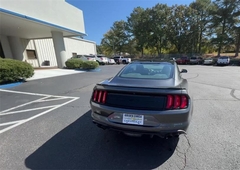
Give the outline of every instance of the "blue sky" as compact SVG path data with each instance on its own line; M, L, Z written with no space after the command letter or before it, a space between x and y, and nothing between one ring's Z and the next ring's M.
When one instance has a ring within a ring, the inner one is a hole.
M144 8L151 7L158 3L168 4L170 6L176 4L184 4L188 5L195 0L65 0L69 3L78 8L82 10L84 15L85 28L85 32L89 35L83 38L94 41L98 44L100 44L102 37L103 39L103 34L107 32L116 20L117 21L122 20L126 20L127 18L133 10L134 8L139 6Z

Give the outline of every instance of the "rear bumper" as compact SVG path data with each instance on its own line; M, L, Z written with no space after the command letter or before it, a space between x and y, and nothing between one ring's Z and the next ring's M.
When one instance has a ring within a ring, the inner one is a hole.
M181 134L186 134L186 131L188 127L185 128L185 130L167 130L159 132L157 131L148 131L144 130L130 129L123 128L121 127L111 126L107 124L102 123L95 120L91 121L100 128L106 130L111 130L123 133L131 134L142 135L153 135L158 136L164 138L166 137L177 136Z
M214 63L212 62L205 62L202 64L207 65L212 65Z
M147 134L160 136L164 136L171 133L179 133L187 131L188 126L189 126L192 114L192 105L190 105L188 109L183 109L185 110L170 113L169 111L151 111L131 110L115 108L104 106L91 102L92 113L91 114L94 123L100 127L104 129L117 130L115 131L134 133L143 134ZM124 113L141 114L145 116L146 123L142 125L138 125L124 124L122 122L122 114ZM113 115L119 119L112 119Z
M230 63L224 62L217 62L217 65L228 65Z

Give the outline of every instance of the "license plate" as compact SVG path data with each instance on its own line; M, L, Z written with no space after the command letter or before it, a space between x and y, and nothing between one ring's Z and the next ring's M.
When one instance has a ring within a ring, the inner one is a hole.
M143 125L144 121L144 115L130 114L123 114L123 119L122 123L129 124L139 125Z

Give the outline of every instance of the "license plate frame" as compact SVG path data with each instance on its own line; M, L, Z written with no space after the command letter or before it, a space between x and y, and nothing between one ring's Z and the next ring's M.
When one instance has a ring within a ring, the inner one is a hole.
M122 123L126 124L139 125L144 125L144 115L135 114L123 113Z

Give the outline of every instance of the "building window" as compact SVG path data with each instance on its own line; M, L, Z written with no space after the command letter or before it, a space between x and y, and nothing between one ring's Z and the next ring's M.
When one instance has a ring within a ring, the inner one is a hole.
M28 59L37 59L36 52L35 50L26 50Z
M72 57L76 57L77 55L77 53L72 53Z

